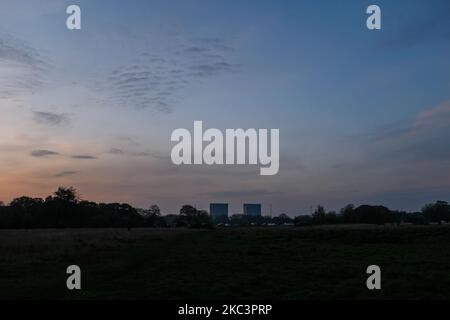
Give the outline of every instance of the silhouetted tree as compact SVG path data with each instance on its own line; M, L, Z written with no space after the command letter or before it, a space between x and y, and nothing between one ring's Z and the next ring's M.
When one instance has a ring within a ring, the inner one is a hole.
M294 224L297 226L311 226L312 224L312 219L311 215L299 215L301 216L296 216L294 220Z
M197 212L197 209L194 207L190 205L183 205L181 209L180 210L180 216L190 217L194 216Z
M418 225L422 225L427 224L428 221L427 220L422 212L417 212L413 213L405 213L403 220L404 222Z
M229 219L227 215L221 215L214 218L214 224L217 225L222 225L227 224L229 223Z
M424 215L429 221L441 223L441 221L449 221L450 219L450 208L449 204L445 201L437 201L437 202L433 204L429 204L425 205L422 209L422 211Z
M326 223L326 213L324 207L319 205L316 209L312 215L312 220L314 224L322 224Z
M161 215L161 211L158 205L151 205L148 211L150 215L155 216L159 216Z
M327 213L326 214L325 219L325 223L328 224L338 224L340 221L339 217L335 211L331 211Z
M151 227L162 226L164 225L162 220L161 219L161 211L158 205L151 205L149 209L145 212L145 217L144 215L145 221L145 225Z
M232 215L229 219L231 225L234 226L240 226L238 227L247 226L258 226L270 223L272 218L268 217L260 216L255 216L243 214L234 214L236 215Z
M355 215L356 223L371 224L379 224L395 222L395 217L391 211L387 208L383 206L378 206L362 205L355 209Z
M10 206L15 207L19 207L26 210L29 209L42 205L43 201L43 199L39 198L34 198L23 196L22 197L16 198L11 201Z
M293 219L292 219L288 216L285 214L280 214L279 216L275 217L272 218L271 221L266 221L269 223L273 223L277 225L281 225L291 223L293 222Z
M35 221L39 221L40 219L39 215L42 209L43 199L39 198L34 198L23 196L22 197L16 198L11 201L10 206L15 216L14 218L15 222L14 223L26 228L30 228L34 225Z
M181 226L186 226L194 228L199 228L212 227L212 221L209 215L206 211L202 210L198 210L194 207L190 205L184 205L180 210L178 225Z
M71 203L77 203L80 199L77 190L73 187L72 186L67 188L61 187L60 187L54 192L53 199Z
M344 223L354 223L356 222L355 211L355 207L353 204L349 204L340 210L340 211L341 216Z
M158 226L162 227L183 226L195 228L208 228L213 226L209 214L190 205L184 205L180 210L180 215L173 215L161 216L161 211L157 205L153 205L147 210L137 210L127 203L98 203L81 200L76 189L72 187L67 188L59 187L53 194L45 199L24 196L13 199L8 206L0 201L0 228L40 228L91 227L150 227ZM339 214L332 211L327 213L323 206L318 206L312 215L298 216L293 220L285 214L273 217L242 215L234 215L223 221L234 226L264 226L272 223L280 225L294 221L295 225L354 223L378 224L408 222L416 224L425 224L429 221L433 222L450 221L450 205L444 201L439 201L435 203L424 206L421 212L410 213L401 211L392 211L383 206L377 206L363 205L356 208L352 205L348 205L340 210Z

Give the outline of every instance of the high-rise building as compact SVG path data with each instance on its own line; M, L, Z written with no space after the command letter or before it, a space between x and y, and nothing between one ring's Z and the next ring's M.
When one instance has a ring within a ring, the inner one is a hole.
M227 219L228 217L228 203L211 203L210 206L210 215L213 222L221 222Z
M257 216L261 216L261 204L245 204L243 205L244 215Z

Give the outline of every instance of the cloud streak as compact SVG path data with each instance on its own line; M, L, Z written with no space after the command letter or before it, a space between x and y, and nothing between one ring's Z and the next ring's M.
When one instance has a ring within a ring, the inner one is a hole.
M69 117L65 114L61 114L52 112L48 112L34 111L33 114L33 118L36 123L44 125L54 126L58 126L67 124L69 121Z
M123 149L116 148L112 148L107 151L108 154L122 156L141 157L147 157L162 158L162 156L158 153L154 152L142 151L131 151Z
M429 162L439 162L450 161L450 143L448 139L450 135L450 100L437 106L427 109L417 114L413 121L406 123L400 123L394 124L380 128L377 133L372 134L364 143L368 143L368 149L371 154L370 158L375 161L380 162L409 162L414 163L426 161Z
M30 153L32 157L47 157L52 156L59 155L59 153L54 151L48 150L34 150Z
M193 84L197 83L204 79L238 70L238 66L230 61L229 54L234 50L219 39L200 39L193 40L189 43L176 43L176 51L170 48L160 53L145 51L138 55L133 63L111 71L108 77L108 90L112 92L109 101L119 105L141 109L146 108L153 108L156 112L168 113L172 112L174 107L182 97L182 90Z
M64 171L60 172L54 175L54 177L63 177L77 174L79 172L75 171Z
M72 157L73 159L88 160L92 160L97 159L97 157L90 155L73 155Z
M27 43L8 34L0 31L0 68L2 72L0 75L0 100L6 100L21 101L21 97L25 94L32 93L44 84L44 74L49 65L38 51Z

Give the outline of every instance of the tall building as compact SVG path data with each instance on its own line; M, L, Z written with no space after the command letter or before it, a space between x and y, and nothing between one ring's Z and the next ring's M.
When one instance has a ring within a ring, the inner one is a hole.
M261 216L261 204L245 204L243 205L244 215L257 216Z
M213 222L221 222L227 219L228 217L228 203L211 203L210 206L210 215Z

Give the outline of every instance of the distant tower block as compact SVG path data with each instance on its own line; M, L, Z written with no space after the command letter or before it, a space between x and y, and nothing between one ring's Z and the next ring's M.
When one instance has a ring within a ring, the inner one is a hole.
M227 219L228 217L228 203L211 203L210 206L210 215L213 222L221 222Z
M261 204L245 204L243 205L244 215L257 216L261 216Z

